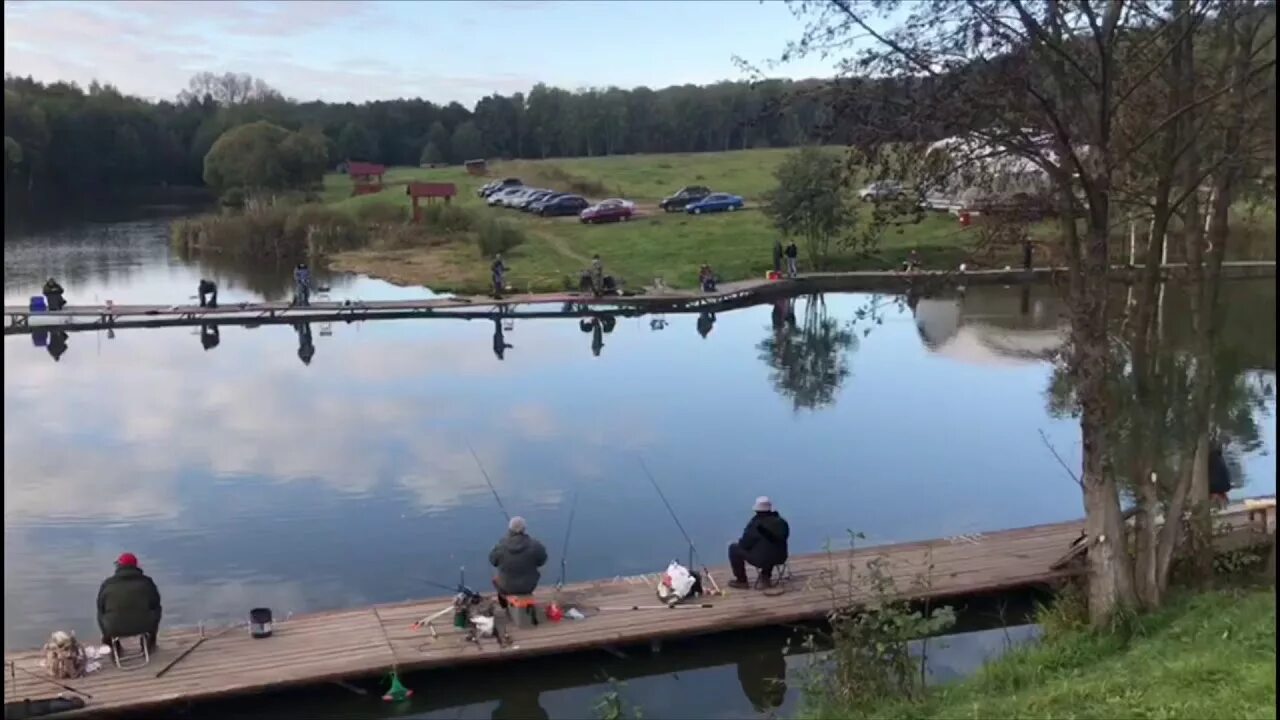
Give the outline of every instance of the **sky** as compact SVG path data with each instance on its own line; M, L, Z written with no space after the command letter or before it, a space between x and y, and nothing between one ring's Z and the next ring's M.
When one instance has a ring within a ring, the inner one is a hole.
M486 94L525 92L537 81L570 89L615 85L623 88L748 79L733 59L738 55L775 77L813 77L833 74L830 62L812 58L770 68L790 40L798 39L804 27L784 2L747 0L517 0L401 2L337 2L159 1L67 2L6 0L4 4L4 72L43 80L111 83L126 93L153 99L173 99L199 71L251 73L294 99L358 102L416 96L439 103L458 101L469 107Z

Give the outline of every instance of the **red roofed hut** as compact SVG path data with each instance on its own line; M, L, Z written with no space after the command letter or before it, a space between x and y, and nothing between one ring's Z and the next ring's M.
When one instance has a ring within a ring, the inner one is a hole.
M413 207L413 217L415 222L421 221L419 200L425 198L429 203L440 197L448 204L451 198L457 194L456 186L452 183L411 182L407 184L406 193L410 196Z
M386 167L380 164L354 161L348 161L347 166L347 173L353 182L353 196L376 193L381 191L384 176L386 172Z

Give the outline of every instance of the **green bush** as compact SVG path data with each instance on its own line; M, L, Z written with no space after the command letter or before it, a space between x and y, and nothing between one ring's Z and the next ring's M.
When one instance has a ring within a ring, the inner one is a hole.
M525 242L526 237L523 231L517 226L509 222L495 218L485 218L480 221L477 231L476 242L481 255L485 257L490 257L496 254L505 252Z
M309 204L296 207L287 216L283 229L286 244L291 250L291 254L322 255L326 253L360 247L365 243L366 235L361 224L346 214L321 205Z
M458 205L432 202L422 208L422 222L430 229L437 232L449 234L468 232L475 227L476 219L472 212Z
M408 220L408 208L401 204L393 204L374 202L357 205L354 211L356 218L361 222L367 225L391 225L402 224Z

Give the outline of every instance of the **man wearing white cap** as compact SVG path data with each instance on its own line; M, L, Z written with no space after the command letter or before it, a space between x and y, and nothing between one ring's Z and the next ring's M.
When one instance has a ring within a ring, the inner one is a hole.
M756 499L753 508L755 514L747 524L740 539L729 546L728 555L734 578L729 584L733 588L744 589L750 587L745 567L748 563L759 569L762 583L766 587L771 585L771 574L774 567L784 564L788 557L789 524L774 510L770 497L762 496Z

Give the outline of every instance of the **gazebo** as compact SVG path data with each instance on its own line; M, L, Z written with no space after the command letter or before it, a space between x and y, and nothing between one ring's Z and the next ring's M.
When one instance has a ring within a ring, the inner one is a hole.
M353 182L353 196L376 193L382 189L383 177L386 172L386 166L380 164L354 161L347 161L347 173Z
M411 199L413 207L413 218L415 222L419 222L421 218L419 200L424 198L429 203L438 198L442 198L446 204L450 202L451 198L457 194L456 186L452 183L411 182L407 184L406 193Z

